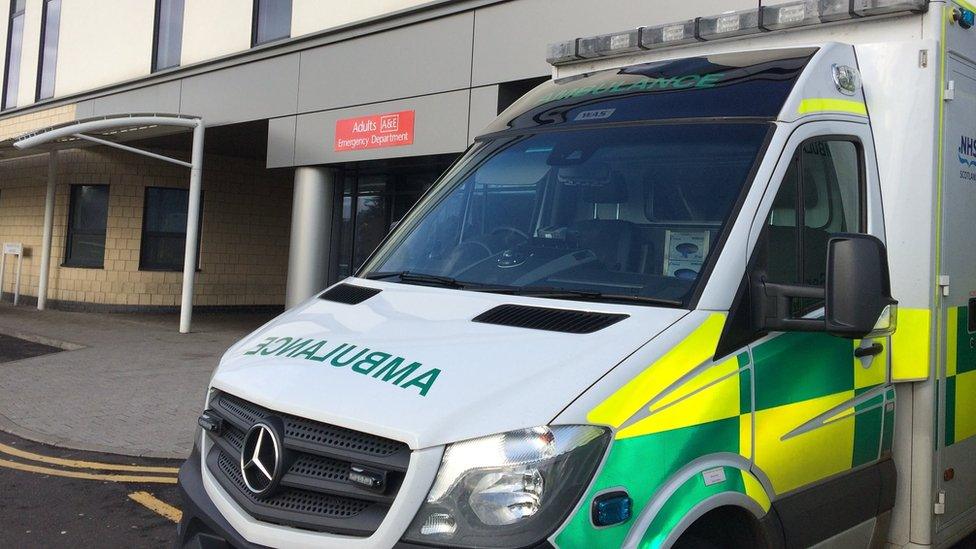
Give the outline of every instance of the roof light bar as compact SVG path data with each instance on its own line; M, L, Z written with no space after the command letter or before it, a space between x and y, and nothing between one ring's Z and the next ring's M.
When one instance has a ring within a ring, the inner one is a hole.
M709 41L850 19L904 13L919 13L927 11L929 0L760 0L760 8L735 11L709 16L555 43L548 46L547 60L550 64L558 66L585 59L616 56L647 50L681 45L699 41Z
M586 59L631 53L641 50L640 29L626 31L579 39L577 45L577 56Z
M738 11L728 12L714 16L698 18L698 37L703 40L714 40L739 36L761 32L760 23L760 12L758 8Z
M928 0L851 0L851 11L855 14L863 17L908 11L918 13L927 10Z
M684 21L661 25L646 27L641 28L641 46L646 49L650 49L668 46L672 46L699 41L696 34L696 19L691 19Z
M559 65L580 59L577 55L577 39L548 44L547 62L553 65Z
M801 0L782 3L770 2L761 2L761 24L762 28L769 31L816 24L821 22L819 6L820 0Z
M830 22L839 21L855 17L852 4L854 0L819 0L819 7L820 17L822 22Z

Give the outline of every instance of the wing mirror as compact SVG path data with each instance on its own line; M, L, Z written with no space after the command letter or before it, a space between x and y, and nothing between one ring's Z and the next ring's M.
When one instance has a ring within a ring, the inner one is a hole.
M857 339L889 335L895 331L897 316L897 302L891 296L889 271L886 249L883 243L874 236L856 233L833 235L828 243L825 287L771 283L760 279L757 318L758 329L768 331L800 331L827 332L842 338ZM824 299L824 318L797 318L794 314L794 299Z

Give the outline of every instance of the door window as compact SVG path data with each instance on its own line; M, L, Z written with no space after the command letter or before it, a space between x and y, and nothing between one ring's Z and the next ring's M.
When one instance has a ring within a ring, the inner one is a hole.
M862 166L860 148L855 140L842 138L818 138L805 143L796 151L775 199L761 243L763 247L760 256L769 282L815 286L823 286L826 278L827 243L832 234L847 232L860 232L864 230L862 191ZM795 313L800 314L822 306L823 299L796 300Z

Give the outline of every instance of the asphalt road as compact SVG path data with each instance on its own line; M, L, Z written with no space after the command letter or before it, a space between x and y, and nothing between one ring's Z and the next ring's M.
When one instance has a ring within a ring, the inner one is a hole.
M146 459L63 449L32 442L0 432L0 547L34 548L129 547L171 547L175 538L179 501L173 469L179 461Z

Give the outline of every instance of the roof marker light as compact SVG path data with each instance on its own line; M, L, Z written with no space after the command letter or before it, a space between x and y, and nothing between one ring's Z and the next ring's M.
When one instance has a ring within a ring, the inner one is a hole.
M641 46L646 49L650 49L668 46L697 42L696 31L696 20L691 19L684 21L661 25L645 27L641 29Z
M620 32L579 39L577 46L577 55L582 58L587 59L635 52L642 49L640 41L640 29L635 29Z
M785 2L786 3L773 1L761 1L762 7L761 27L767 30L778 30L820 23L819 0L804 0Z
M715 16L698 18L698 37L704 40L712 40L752 34L760 32L759 21L759 9L750 9L723 13Z

